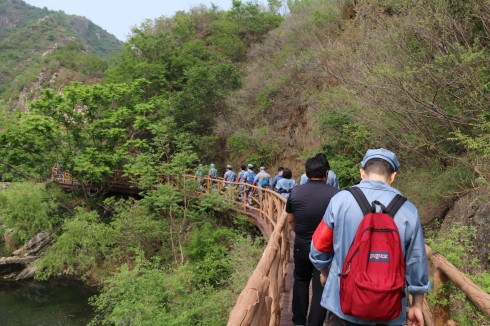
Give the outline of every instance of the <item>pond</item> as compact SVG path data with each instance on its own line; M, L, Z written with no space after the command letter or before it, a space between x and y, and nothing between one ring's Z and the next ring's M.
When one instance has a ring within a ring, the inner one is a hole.
M70 281L54 281L46 282L22 281L20 282L0 282L0 325L25 326L52 326L57 325L70 326L87 325L93 317L94 311L88 303L89 297L97 294L96 289L87 286L80 282Z

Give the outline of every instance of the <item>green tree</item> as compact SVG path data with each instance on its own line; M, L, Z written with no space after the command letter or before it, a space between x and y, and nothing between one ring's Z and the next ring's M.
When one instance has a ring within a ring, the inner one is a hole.
M44 185L40 184L35 184L28 182L23 183L14 183L6 190L0 192L0 221L2 225L2 229L12 229L9 233L1 232L8 238L6 242L10 249L16 249L17 246L29 240L38 233L46 230L51 231L62 221L58 211L58 207L54 198L44 189Z

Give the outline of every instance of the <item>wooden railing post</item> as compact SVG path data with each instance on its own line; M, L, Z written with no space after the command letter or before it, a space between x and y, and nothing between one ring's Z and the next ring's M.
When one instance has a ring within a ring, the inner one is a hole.
M273 216L273 207L274 201L272 195L271 196L268 192L267 194L268 195L267 199L268 209L267 215L270 217Z
M428 258L430 259L436 270L436 275L434 275L434 287L436 290L436 279L437 281L437 290L440 286L441 282L447 279L451 280L455 286L464 292L468 299L474 303L476 307L488 317L490 317L490 294L481 289L468 277L448 261L441 255L431 251L430 247L425 246ZM437 320L439 312L435 312L435 317Z
M445 326L449 318L449 297L446 292L444 288L448 279L444 273L438 268L435 268L433 279L434 292L437 300L434 306L435 326Z
M270 274L270 278L271 282L269 289L269 296L272 300L271 312L271 316L269 324L270 326L274 326L278 324L280 313L280 303L281 293L279 293L278 278L280 256L276 254L273 260L269 274Z

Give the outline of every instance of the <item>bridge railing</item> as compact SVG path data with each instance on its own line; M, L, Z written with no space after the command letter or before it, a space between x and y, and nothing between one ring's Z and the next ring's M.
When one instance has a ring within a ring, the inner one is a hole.
M278 325L280 320L279 301L284 288L285 274L277 275L278 267L273 264L279 264L283 266L282 272L285 272L288 256L275 257L281 245L289 244L290 233L287 224L287 218L284 208L286 201L282 196L270 190L262 190L265 194L263 198L257 195L261 193L258 187L248 186L253 188L252 201L255 207L243 206L245 210L256 210L261 213L261 217L268 219L274 228L267 247L253 274L239 296L234 308L230 314L228 325ZM424 318L427 326L448 326L456 324L450 320L449 305L441 303L448 302L448 295L446 291L440 291L446 281L450 281L468 297L483 314L490 318L490 295L481 289L463 273L450 263L440 254L431 252L430 247L426 246L427 256L432 266L433 290L438 298L437 302L431 308L426 297L423 309ZM238 187L242 183L232 183L205 178L206 191L213 191L212 182L233 185ZM246 205L241 201L238 205ZM277 204L274 200L282 202Z
M224 196L230 201L235 203L235 207L244 213L250 215L258 216L258 225L264 234L269 236L269 241L257 266L238 298L229 318L228 325L278 325L280 320L280 300L285 287L286 269L290 254L290 231L285 210L286 199L272 190L235 182L228 182L221 179L201 178L191 175L184 175L185 179L192 179L197 191L202 192L216 192ZM490 294L481 289L463 273L450 263L441 254L432 252L430 247L426 246L427 256L433 267L433 291L439 299L432 309L429 305L427 298L424 302L423 314L427 326L437 326L456 325L450 321L449 305L440 304L448 301L447 292L438 290L449 280L470 299L480 311L490 318ZM67 172L63 172L56 165L52 171L52 180L69 187L78 186L81 184ZM121 180L116 173L116 180Z
M290 256L290 231L285 210L286 199L276 192L255 186L234 182L228 182L221 179L200 178L193 176L186 176L198 180L200 189L209 192L215 191L227 197L227 199L234 202L246 214L255 212L266 226L259 225L265 235L269 235L269 241L256 268L241 292L229 317L228 325L278 325L280 321L281 297L285 290L285 281L287 273L287 266Z
M449 294L443 288L446 282L450 281L465 294L468 299L483 313L490 318L490 294L478 287L467 275L460 271L443 256L438 253L433 253L430 247L426 246L427 256L433 266L433 291L438 299L437 299L433 309L430 308L427 302L424 302L424 307L423 311L427 326L444 326L457 325L450 320L450 306L447 304L442 304L449 302Z

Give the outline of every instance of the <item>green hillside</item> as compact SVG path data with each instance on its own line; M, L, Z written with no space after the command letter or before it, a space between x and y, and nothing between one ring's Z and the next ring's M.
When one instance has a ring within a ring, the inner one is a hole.
M13 95L14 99L23 87L35 81L47 63L49 54L63 46L75 42L80 44L80 49L88 54L97 56L107 61L121 50L121 42L86 18L38 8L29 5L20 0L0 0L0 103L8 103Z

